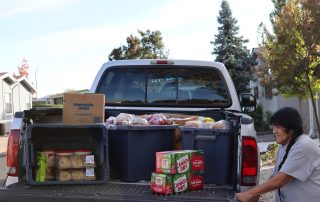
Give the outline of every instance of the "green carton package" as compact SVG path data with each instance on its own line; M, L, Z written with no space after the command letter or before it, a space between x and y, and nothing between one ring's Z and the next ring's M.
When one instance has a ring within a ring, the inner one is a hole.
M199 150L179 150L177 151L168 151L156 152L156 173L164 173L169 174L184 173L194 171L204 172L204 162L203 151Z

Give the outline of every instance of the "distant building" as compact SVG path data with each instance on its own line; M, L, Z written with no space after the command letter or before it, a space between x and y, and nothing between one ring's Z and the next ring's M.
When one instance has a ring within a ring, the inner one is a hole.
M0 123L4 123L9 126L5 126L7 131L15 112L17 111L21 111L29 109L32 107L32 98L34 93L36 93L36 89L30 81L24 76L13 76L10 74L5 72L1 73L0 71Z
M61 104L62 106L63 102L63 93L58 93L56 94L48 95L41 98L37 99L37 102L45 102L46 104L57 105ZM87 93L90 91L87 89L83 89L85 90L79 90L69 91L69 93L78 93L80 94Z
M313 127L313 132L318 133L316 129L316 124L311 124L313 117L310 117L309 101L298 97L294 97L288 98L282 96L278 94L277 90L270 85L265 85L263 80L268 78L263 75L257 76L259 75L254 75L253 79L250 82L250 87L257 100L257 102L262 108L264 115L268 112L273 113L279 109L288 106L297 109L300 113L304 122L304 131L309 134L310 130L310 126ZM268 68L263 55L265 48L260 46L260 47L252 49L251 57L254 59L255 63L256 74L259 74L259 72L268 72L268 70L264 69L266 71L260 71L264 68ZM316 103L317 105L318 115L320 107L319 102L319 97Z

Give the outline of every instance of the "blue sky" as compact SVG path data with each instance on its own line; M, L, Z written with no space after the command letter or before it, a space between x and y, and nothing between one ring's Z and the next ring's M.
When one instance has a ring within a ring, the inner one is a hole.
M126 44L126 37L132 34L137 35L137 29L144 31L148 29L161 31L166 48L170 51L169 58L176 59L214 60L215 58L211 53L214 47L209 42L214 40L218 25L217 20L218 13L221 8L221 0L85 0L0 0L0 25L1 29L0 40L0 72L8 72L18 74L18 67L24 58L28 59L29 69L29 79L38 89L38 97L63 92L68 89L89 89L101 65L108 60L108 56L113 48ZM250 40L246 45L250 49L256 47L258 43L257 36L258 25L262 22L270 26L269 15L273 8L271 0L228 0L234 17L238 20L241 35Z

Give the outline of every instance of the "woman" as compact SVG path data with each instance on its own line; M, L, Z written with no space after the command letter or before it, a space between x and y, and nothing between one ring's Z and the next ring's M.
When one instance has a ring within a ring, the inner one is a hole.
M276 202L311 202L320 201L320 148L311 138L303 133L302 124L302 120L298 112L294 108L286 107L279 110L273 114L270 120L270 124L272 124L276 141L279 145L277 154L276 163L272 176L264 183L245 192L235 194L237 198L240 202L256 201L259 196L264 193L276 190Z

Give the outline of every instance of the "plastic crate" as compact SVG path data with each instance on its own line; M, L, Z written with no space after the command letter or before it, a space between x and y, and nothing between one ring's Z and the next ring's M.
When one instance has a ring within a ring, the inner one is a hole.
M34 185L82 184L99 184L108 182L110 177L109 176L108 143L107 130L104 125L97 124L83 125L63 125L41 124L33 124L27 127L25 138L25 154L27 155L26 166L26 179L29 184ZM52 150L69 150L80 149L78 148L91 150L94 157L96 166L95 169L96 180L67 181L49 180L42 182L35 181L36 155L37 151L41 151L49 149Z
M232 130L214 129L201 129L189 128L181 127L182 135L182 149L195 149L204 151L204 159L205 163L204 170L204 178L205 184L214 184L225 185L229 183L231 179L232 175L232 156L233 150L232 146L233 140L233 135Z
M112 179L118 179L127 182L133 182L143 180L150 180L153 171L154 173L156 160L155 156L157 151L164 151L173 149L174 134L175 126L116 126L116 128L108 130L109 138L110 167L110 175Z

